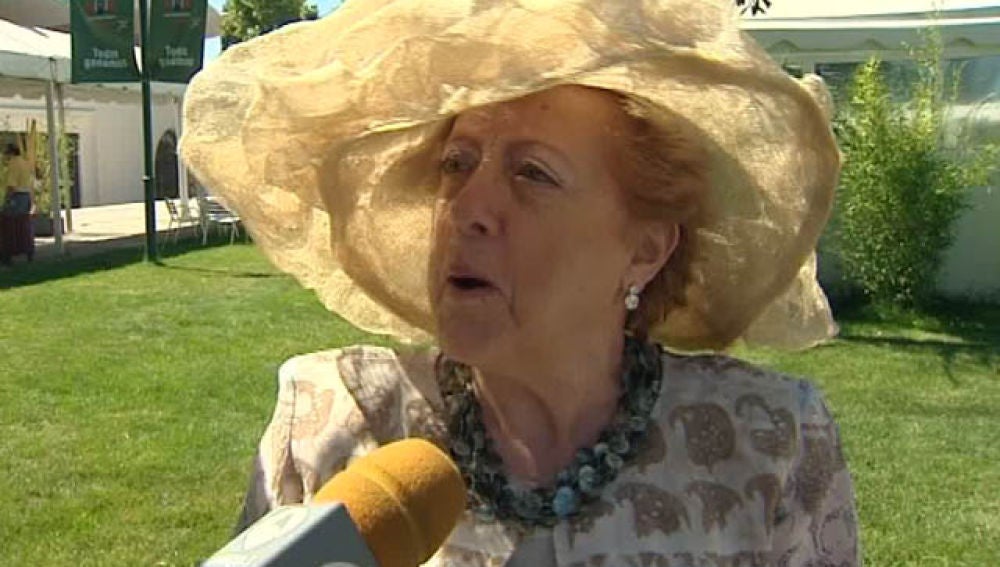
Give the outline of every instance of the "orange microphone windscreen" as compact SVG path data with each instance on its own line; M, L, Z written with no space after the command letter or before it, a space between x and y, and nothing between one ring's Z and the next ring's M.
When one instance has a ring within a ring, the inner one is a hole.
M356 460L325 484L314 496L314 503L342 502L381 567L415 567L427 561L445 541L463 512L466 498L465 487L458 469L448 456L432 443L421 439L412 438L388 444Z

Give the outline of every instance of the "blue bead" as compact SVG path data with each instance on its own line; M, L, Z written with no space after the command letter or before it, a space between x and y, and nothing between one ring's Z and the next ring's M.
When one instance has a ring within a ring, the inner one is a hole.
M620 455L612 453L605 456L604 462L609 468L615 471L621 469L624 465L624 461Z
M588 465L581 467L578 477L577 484L581 490L589 493L595 489L598 482L597 470Z
M620 455L626 454L629 451L630 447L628 440L623 433L618 433L611 441L610 446L612 451Z
M607 444L608 443L600 442L595 445L593 449L595 456L602 458L608 453L610 449Z
M552 502L552 508L555 514L560 517L567 517L576 513L579 508L579 498L572 488L564 486L559 488L556 492Z
M512 504L517 514L526 519L536 519L541 516L542 508L542 504L536 495L533 499L527 496L522 498L513 500Z
M556 478L556 484L567 484L572 482L573 477L572 473L568 470L564 470L559 472Z
M629 428L633 431L640 432L645 430L649 421L643 417L635 416L629 419Z

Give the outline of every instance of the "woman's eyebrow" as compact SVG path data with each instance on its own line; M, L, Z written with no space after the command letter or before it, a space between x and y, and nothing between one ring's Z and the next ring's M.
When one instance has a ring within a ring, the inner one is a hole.
M475 147L479 145L479 140L475 137L462 132L457 134L453 134L446 138L443 145L443 149L447 149L452 146Z
M508 145L513 149L517 150L524 149L540 149L547 153L549 153L560 159L567 161L571 161L570 153L562 149L557 146L535 138L513 138L508 141Z

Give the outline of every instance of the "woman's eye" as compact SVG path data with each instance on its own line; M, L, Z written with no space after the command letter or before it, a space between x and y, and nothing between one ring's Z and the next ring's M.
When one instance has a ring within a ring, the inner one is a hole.
M539 166L530 162L525 162L518 168L517 175L534 182L552 185L558 185L557 181L552 176Z
M465 158L458 152L450 152L442 158L440 165L440 169L442 173L449 174L459 173L464 170L469 160Z

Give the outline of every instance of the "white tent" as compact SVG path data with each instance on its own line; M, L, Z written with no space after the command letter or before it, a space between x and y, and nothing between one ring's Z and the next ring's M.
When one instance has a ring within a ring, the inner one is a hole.
M859 62L877 54L882 60L905 59L910 55L909 46L920 44L920 31L932 25L940 29L947 59L1000 54L1000 0L881 0L877 1L841 0L837 2L807 2L791 0L775 0L767 15L744 18L743 26L773 57L809 72L816 63Z
M59 84L69 84L71 80L71 34L38 27L27 27L0 18L0 96L10 96L14 94L25 94L24 88L32 81L53 81ZM96 99L120 97L119 92L140 91L139 83L122 83L118 84L98 84L76 85L72 88L78 93L89 92L91 98ZM182 95L186 86L179 84L161 83L156 85L156 94ZM141 51L136 47L136 62L141 65ZM44 84L36 84L37 89L45 89Z
M0 76L24 79L35 79L44 81L53 80L63 83L70 82L70 38L68 34L48 30L41 28L28 28L0 19Z
M875 56L898 65L910 57L910 49L922 44L921 31L932 25L940 30L945 59L963 61L962 80L958 103L952 110L954 120L969 120L984 138L1000 140L1000 0L840 0L833 2L794 0L774 0L766 15L744 17L743 26L770 54L787 67L806 72L818 72L830 81L845 79L856 64ZM1000 293L1000 255L997 248L996 218L1000 215L1000 189L995 188L973 191L972 206L957 223L955 243L945 252L939 289L946 294L988 296Z
M86 159L82 169L86 173L80 184L87 195L84 204L107 204L133 200L136 181L142 179L142 171L135 168L142 163L141 122L141 87L139 83L71 85L71 34L39 27L22 26L0 18L0 130L22 130L27 121L33 120L46 125L51 140L50 153L56 154L57 131L84 133L80 151ZM179 134L181 106L185 85L155 82L152 86L154 110L154 135L158 137L170 129L175 139ZM187 174L179 168L177 179L182 197L187 197ZM52 178L56 187L60 173L54 159ZM5 9L17 4L4 4ZM142 60L137 49L137 62ZM62 242L57 231L57 242ZM53 202L57 202L54 189Z

